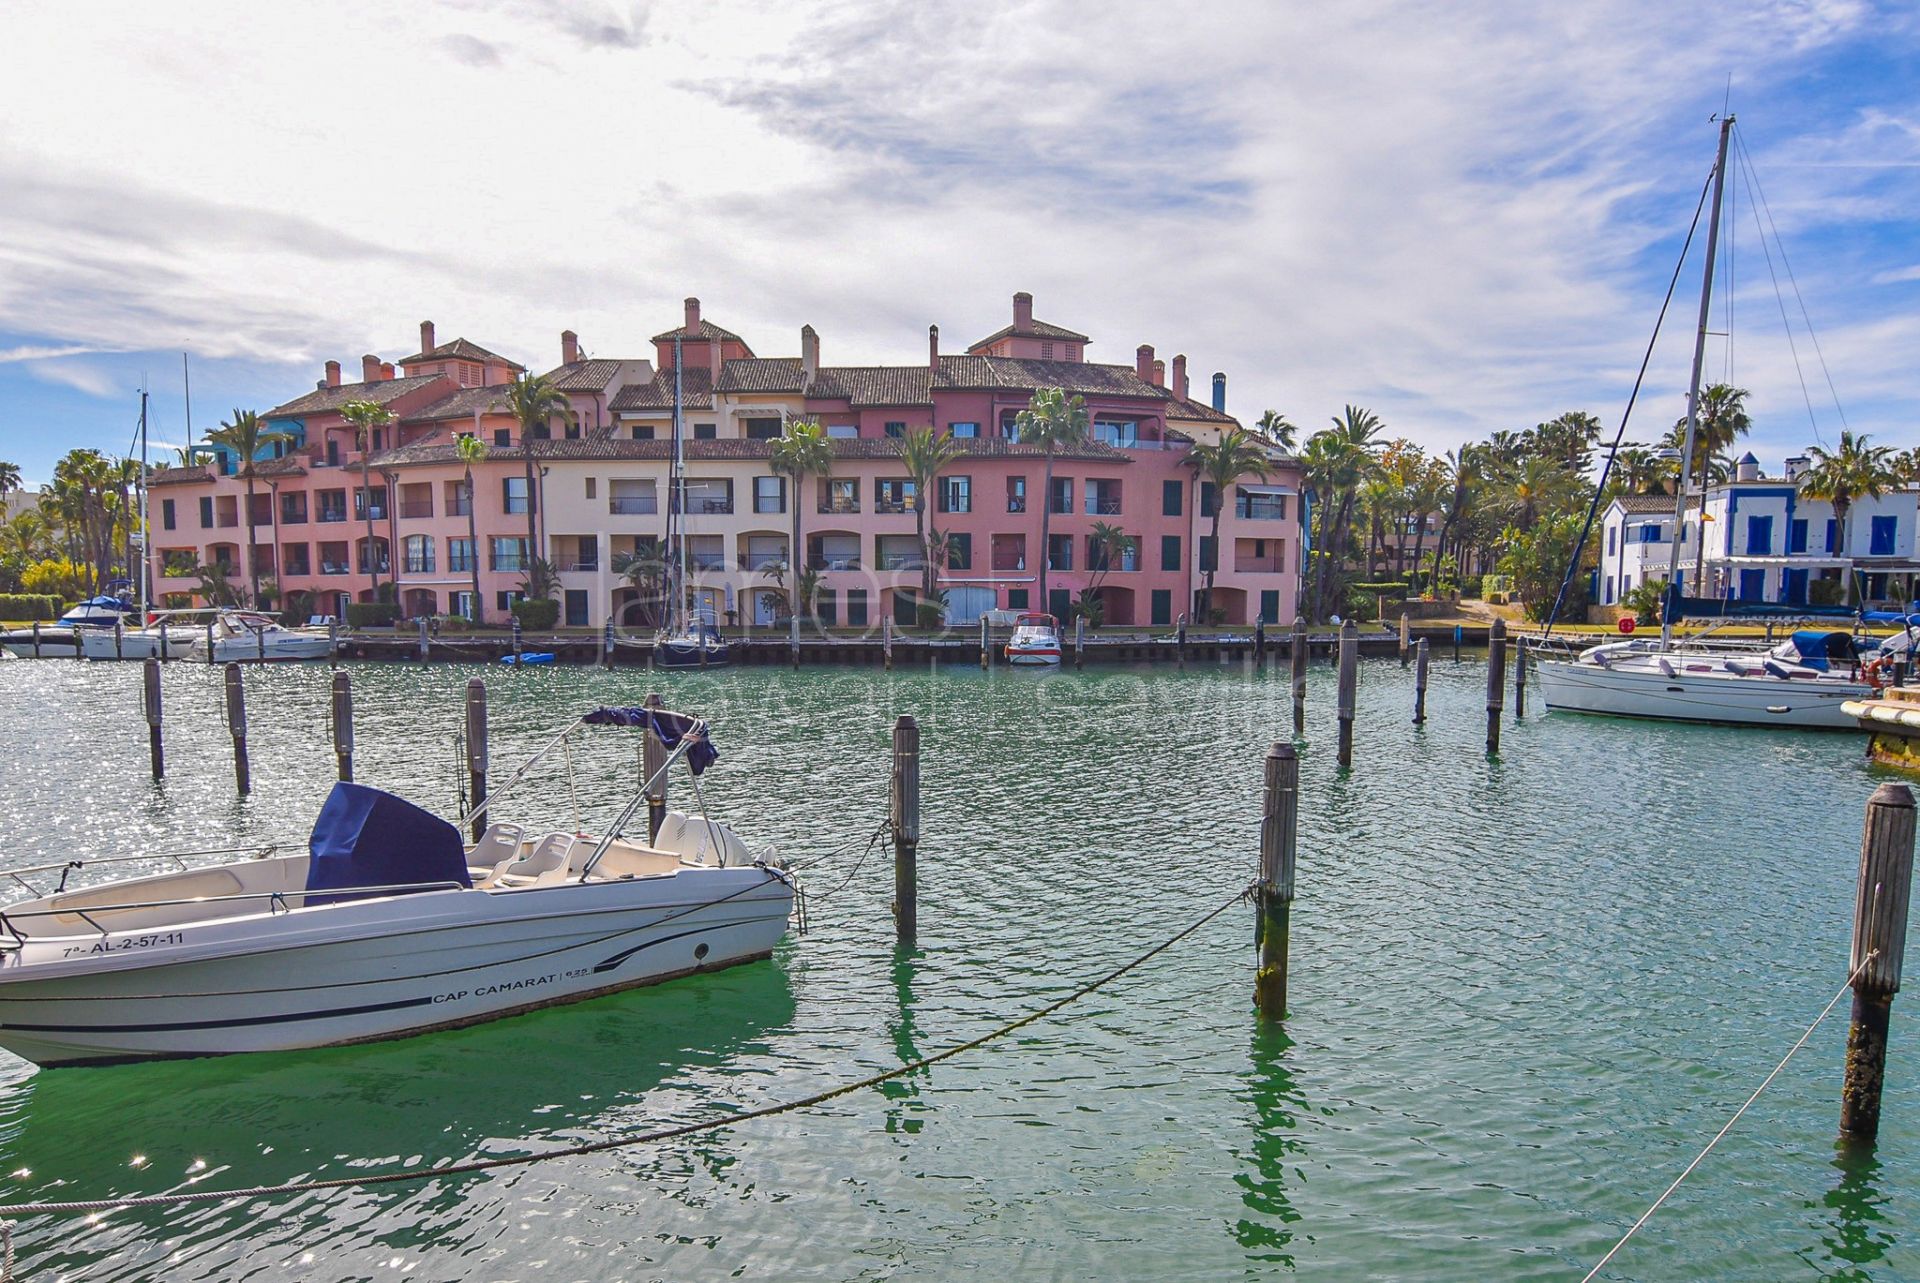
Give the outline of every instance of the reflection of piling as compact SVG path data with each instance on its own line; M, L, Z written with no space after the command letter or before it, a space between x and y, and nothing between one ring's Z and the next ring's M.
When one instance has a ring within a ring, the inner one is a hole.
M917 849L920 833L920 733L915 718L909 714L902 714L897 718L892 735L891 819L895 861L895 911L898 944L911 947L917 940Z
M791 668L797 672L800 666L800 640L798 606L792 609L789 625L789 648Z
M1514 713L1516 720L1524 718L1525 714L1527 672L1527 643L1525 638L1517 638L1514 642L1513 666L1514 670Z
M523 628L519 615L515 615L510 618L510 631L512 652L516 669L522 665L523 634Z
M1357 628L1350 618L1341 625L1338 646L1338 687L1337 710L1339 731L1338 746L1338 765L1343 768L1351 767L1354 727L1357 699Z
M1851 960L1853 999L1843 1084L1840 1132L1842 1139L1870 1142L1876 1138L1880 1119L1891 1002L1900 986L1915 845L1915 801L1907 785L1888 782L1878 787L1867 806L1858 879Z
M1415 709L1413 721L1416 725L1424 724L1429 668L1429 641L1423 637L1417 643L1415 661Z
M1398 655L1400 663L1403 668L1407 666L1411 658L1410 623L1409 614L1404 610L1400 618L1398 640Z
M668 755L664 743L650 723L644 735L642 761L643 782L646 788L649 819L649 843L656 839L664 821L668 805L668 787L667 774L664 768ZM647 694L644 703L649 710L664 709L664 701L659 693Z
M247 745L247 727L244 690L241 669L237 664L227 664L224 675L226 711L228 727L233 744L237 790L243 796L250 793L250 773Z
M1489 650L1486 695L1487 728L1486 751L1488 755L1497 755L1500 747L1500 716L1503 708L1507 643L1505 620L1495 619L1489 628Z
M209 618L205 626L205 642L207 657L207 661L210 666L218 663L215 652L215 625L213 619ZM76 636L76 649L79 644Z
M473 810L472 830L474 841L478 841L487 827L488 821L486 808L488 763L488 726L486 685L483 678L473 677L468 681L465 712L466 716L465 727L467 765L469 775L470 805Z
M1256 940L1258 956L1255 997L1259 1013L1270 1019L1282 1019L1286 1008L1291 901L1294 895L1298 808L1298 759L1292 744L1275 740L1265 758L1259 882L1256 894Z
M353 777L353 718L350 676L346 671L337 671L332 675L331 696L333 745L337 763L338 780L351 783Z
M1308 647L1305 620L1297 614L1290 633L1289 652L1294 733L1298 736L1304 733L1307 683Z
M143 708L149 731L150 757L152 777L156 781L162 780L165 772L162 733L162 711L160 659L151 657L143 663Z

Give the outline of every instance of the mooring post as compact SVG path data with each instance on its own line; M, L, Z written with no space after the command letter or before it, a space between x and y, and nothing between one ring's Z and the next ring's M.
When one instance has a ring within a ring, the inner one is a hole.
M1183 612L1178 618L1176 628L1176 645L1177 661L1180 665L1184 665L1186 658L1187 615Z
M515 615L510 617L510 632L512 652L514 657L514 663L516 670L522 666L523 630L520 618Z
M1297 614L1290 633L1289 652L1294 733L1297 737L1305 733L1305 706L1307 687L1308 647L1306 627L1304 617Z
M798 609L796 605L790 612L789 631L789 647L791 668L796 672L800 666L800 642Z
M1264 614L1256 617L1254 636L1254 662L1256 667L1263 667L1266 659L1266 636Z
M1915 846L1915 800L1909 786L1888 782L1880 785L1867 805L1857 886L1851 961L1853 998L1843 1085L1840 1130L1842 1139L1871 1143L1876 1137L1880 1119L1891 1002L1900 987Z
M329 615L327 620L328 638L328 657L330 665L337 666L339 653L338 621L336 616ZM209 626L209 638L211 638L211 626Z
M466 756L469 779L470 805L475 811L472 823L473 838L477 842L487 829L488 817L486 807L488 766L489 762L488 739L487 694L484 678L472 677L467 684L465 715Z
M41 626L40 622L36 620L31 623L32 641L35 658L41 658L41 640L40 636Z
M124 660L124 620L117 618L114 623L115 656L117 660ZM84 653L78 641L78 635L76 632L76 658Z
M1423 637L1417 642L1415 656L1415 710L1413 720L1414 725L1424 725L1426 696L1428 684L1429 662L1429 640Z
M423 615L417 620L418 658L423 664L427 662L430 654L430 645L429 622L427 617Z
M1082 669L1084 665L1084 655L1086 619L1084 615L1075 618L1074 654L1076 669Z
M892 671L894 658L893 647L893 619L890 613L882 617L882 638L883 668L888 671Z
M664 767L668 754L663 742L650 724L644 735L642 759L643 784L646 789L649 818L649 843L656 839L666 815L668 806L668 780ZM644 706L650 710L664 709L663 697L656 692L645 696Z
M254 627L257 649L257 659L263 662L267 659L266 636L266 630L264 626Z
M1500 720L1504 698L1506 657L1506 626L1504 620L1495 618L1490 627L1486 696L1487 727L1486 751L1489 756L1498 755L1500 743Z
M1453 629L1453 650L1452 659L1455 664L1460 663L1460 654L1463 636L1463 625L1457 623Z
M1527 678L1527 639L1517 637L1514 641L1513 667L1514 671L1514 714L1517 721L1525 717L1526 686Z
M980 664L982 671L987 671L991 668L992 658L989 618L983 613L979 621L980 643Z
M344 670L333 672L331 686L332 730L334 751L336 756L338 779L344 782L353 781L353 719L350 674Z
M1338 687L1337 710L1339 735L1338 740L1338 765L1343 768L1351 767L1357 687L1357 629L1353 620L1349 619L1341 624L1338 647Z
M614 623L613 616L608 616L603 629L602 644L603 655L602 660L603 668L608 669L612 667L614 648Z
M165 772L162 733L162 702L160 660L154 657L144 660L144 680L143 701L145 718L149 731L150 756L152 776L155 781L162 780Z
M1411 639L1409 614L1404 610L1400 618L1398 644L1398 655L1400 663L1403 668L1409 664L1411 657Z
M917 940L917 849L920 832L920 781L919 760L920 734L915 718L909 714L900 714L892 732L891 821L895 860L895 892L894 907L898 944L911 948Z
M1255 994L1257 1008L1263 1017L1278 1020L1286 1014L1291 901L1294 897L1298 809L1298 757L1291 743L1274 741L1265 757L1259 881L1256 904L1256 942L1258 957Z
M206 631L205 640L208 664L213 665L218 662L215 652L215 626L213 621L210 617L206 624Z
M250 772L247 747L247 727L242 672L238 664L227 664L224 673L226 713L230 735L233 743L237 789L242 796L250 794Z

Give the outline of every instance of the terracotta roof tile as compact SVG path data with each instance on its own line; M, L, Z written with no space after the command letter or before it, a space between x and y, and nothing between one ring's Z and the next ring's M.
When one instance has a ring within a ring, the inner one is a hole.
M936 389L997 389L1028 390L1057 386L1071 393L1131 397L1160 401L1170 399L1165 390L1140 379L1133 367L1075 362L1045 361L971 355L941 357L939 378L933 383Z
M1671 516L1674 509L1674 496L1670 494L1654 495L1619 495L1612 501L1621 506L1624 512L1635 514L1664 513ZM1698 512L1698 498L1689 498L1686 509L1690 512Z
M403 377L371 383L356 383L320 388L265 412L262 418L295 417L310 414L337 412L350 401L367 400L384 405L406 394L448 377L442 373Z
M982 339L977 341L968 348L968 353L974 353L979 349L990 346L1004 338L1011 336L1085 342L1091 342L1088 336L1036 319L1025 329L1009 325Z
M799 393L803 377L801 360L797 357L735 359L724 363L719 384L720 391L730 393Z
M1169 396L1168 419L1204 422L1226 425L1238 425L1238 420L1232 416L1216 410L1209 405L1192 399Z
M619 375L623 362L617 359L588 359L562 365L546 373L545 377L558 389L565 392L601 392ZM643 367L648 378L652 375L651 363L641 360L633 364Z
M483 413L509 413L507 397L509 385L501 385L461 388L440 399L403 416L401 422L414 423L471 419L476 411Z
M674 404L674 373L669 369L657 372L649 382L629 384L618 392L609 404L612 410L671 410ZM684 367L682 377L681 404L683 409L713 409L712 373L706 366Z
M148 478L148 487L180 485L211 481L213 476L209 467L205 465L198 466L174 466L151 472Z
M524 371L525 367L464 338L458 338L447 343L438 345L430 351L420 352L402 359L398 364L406 366L434 361L455 359L479 362L496 362L503 363L513 370Z
M692 341L707 340L733 341L745 344L745 340L740 336L715 325L703 318L695 329L684 326L652 336L652 342L669 342L676 338Z
M930 369L922 366L883 366L823 367L809 396L822 399L844 398L853 406L920 406L932 404L932 382Z
M535 459L570 460L670 460L674 445L669 439L630 440L599 432L584 438L537 440L530 443ZM728 438L683 441L687 460L756 460L770 458L773 443L767 440ZM453 443L429 440L373 455L369 466L382 468L452 462L458 458ZM1035 446L993 438L956 441L960 458L1043 458L1045 453ZM891 458L900 455L902 442L893 438L833 438L830 442L837 457L849 459ZM1126 452L1095 441L1071 450L1056 451L1055 458L1118 463L1130 462ZM518 446L489 449L489 459L525 459Z

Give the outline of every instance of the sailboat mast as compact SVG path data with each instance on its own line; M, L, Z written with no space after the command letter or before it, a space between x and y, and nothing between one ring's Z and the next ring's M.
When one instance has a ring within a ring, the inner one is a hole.
M673 464L669 500L674 528L678 535L677 546L672 550L677 560L677 575L670 624L676 628L682 623L689 578L688 571L684 465L682 340L676 336L674 348Z
M1680 596L1681 547L1687 499L1697 434L1700 388L1708 328L1729 140L1735 117L1729 113L1723 117L1719 134L1700 306L1691 370L1686 421L1678 481L1667 586L1667 608L1663 611L1662 644L1670 644ZM1702 519L1697 534L1703 555L1705 538L1705 486L1703 481L1700 498Z
M137 479L137 498L138 528L141 553L141 563L138 573L137 586L141 626L146 626L149 601L149 589L148 584L151 559L149 545L147 480L148 462L148 417L147 413L148 393L143 389L141 393L140 432L140 469Z

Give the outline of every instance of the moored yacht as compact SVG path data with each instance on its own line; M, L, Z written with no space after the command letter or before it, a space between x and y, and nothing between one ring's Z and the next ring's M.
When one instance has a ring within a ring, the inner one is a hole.
M1039 612L1024 612L1016 617L1014 630L1005 647L1005 656L1009 664L1023 666L1058 665L1061 661L1061 645L1058 623L1052 615Z

